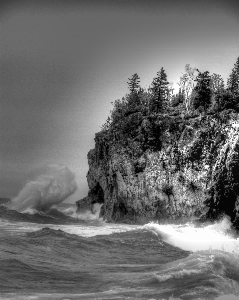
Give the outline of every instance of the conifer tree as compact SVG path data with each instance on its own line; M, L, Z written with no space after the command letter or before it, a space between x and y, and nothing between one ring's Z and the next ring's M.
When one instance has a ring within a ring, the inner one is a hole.
M151 92L152 90L151 110L157 113L161 112L165 109L167 105L168 89L169 82L167 80L167 76L164 69L163 70L163 66L159 72L157 72L157 77L154 78L152 83Z
M203 107L205 112L208 109L211 103L211 76L210 76L208 71L206 71L202 73L198 70L198 75L196 79L196 85L194 89L195 93L196 91L196 96L193 104L195 109L200 108L198 107Z
M137 73L135 73L129 78L128 79L129 81L127 82L129 87L130 93L127 97L128 105L129 110L132 112L140 105L140 99L139 94L142 93L142 89L140 86L140 78Z
M137 73L134 74L130 77L132 78L128 78L129 81L127 82L131 93L135 93L139 92L140 88L139 82L140 84L140 78Z
M228 89L233 95L233 97L235 97L239 95L239 58L238 56L236 63L235 63L231 73L229 76L227 84Z

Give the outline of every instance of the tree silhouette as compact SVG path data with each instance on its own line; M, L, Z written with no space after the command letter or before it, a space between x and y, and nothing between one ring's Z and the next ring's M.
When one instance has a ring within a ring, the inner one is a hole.
M232 93L234 97L238 96L239 94L239 58L238 56L236 63L235 63L231 73L229 76L227 83L228 90Z
M127 99L129 107L129 111L131 112L135 111L140 104L140 99L139 94L142 93L142 90L139 83L140 83L140 78L137 73L135 73L129 78L128 79L129 81L127 82L130 90L130 94L128 96L127 94Z
M157 113L161 112L165 109L167 105L168 89L169 82L167 80L167 76L164 69L163 70L163 66L159 72L157 72L157 77L154 78L152 84L151 90L152 94L151 107L151 111L153 111Z
M195 109L201 107L206 111L209 107L211 103L211 76L210 76L208 71L206 71L202 73L197 69L198 73L198 75L196 78L196 85L194 89L195 93L196 91L196 96L195 96L193 105Z
M127 82L131 93L137 93L140 89L140 84L139 86L140 80L140 78L137 73L133 74L130 79L129 77L128 79L129 81Z

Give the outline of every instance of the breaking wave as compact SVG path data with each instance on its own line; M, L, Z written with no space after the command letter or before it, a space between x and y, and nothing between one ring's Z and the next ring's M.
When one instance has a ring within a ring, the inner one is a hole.
M53 205L61 203L63 201L76 191L77 187L75 176L66 166L59 165L53 164L55 165L49 165L43 168L36 178L32 180L27 182L26 184L16 197L10 202L5 205L10 209L15 210L19 212L33 212L34 209L39 210L47 210Z
M228 218L226 216L220 221L210 225L205 225L201 227L197 227L192 223L188 223L184 225L176 225L170 224L166 225L162 225L155 223L150 223L143 226L143 228L156 234L160 236L163 241L173 246L178 247L184 250L194 252L202 250L220 250L232 253L239 253L239 238L235 237L235 234L231 228L231 224Z

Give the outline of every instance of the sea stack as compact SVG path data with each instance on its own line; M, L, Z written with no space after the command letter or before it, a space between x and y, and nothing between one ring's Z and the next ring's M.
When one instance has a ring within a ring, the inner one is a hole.
M95 148L89 151L88 156L89 170L87 176L89 191L87 197L77 202L78 209L92 208L93 203L102 203L100 215L109 222L143 223L150 220L189 220L193 218L204 221L220 218L224 214L228 215L235 227L239 226L239 121L238 114L239 92L221 87L214 89L212 84L217 83L217 76L210 76L208 71L202 73L198 70L197 79L190 79L190 94L181 89L175 96L170 91L165 70L161 68L148 91L139 87L139 77L135 73L128 81L130 93L120 100L116 100L110 117L95 136ZM187 65L186 73L191 70ZM193 68L191 73L196 72Z

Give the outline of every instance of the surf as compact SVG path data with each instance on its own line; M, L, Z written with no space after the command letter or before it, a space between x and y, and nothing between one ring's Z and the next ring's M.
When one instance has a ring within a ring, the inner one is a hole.
M226 295L239 295L239 239L227 215L218 222L199 224L192 221L179 224L152 222L142 225L136 225L107 223L100 216L101 204L94 204L91 210L79 211L76 205L64 203L68 196L73 193L76 188L74 174L65 166L52 165L41 170L35 177L30 179L16 197L10 202L3 201L0 206L0 238L1 264L2 292L12 290L20 300L19 285L26 292L25 299L32 296L38 299L54 299L57 290L62 292L57 299L61 299L61 295L67 295L68 300L78 296L84 299L96 299L102 297L116 297L120 299L169 299L222 299ZM42 289L35 290L40 281L44 281L46 294L40 294ZM4 299L11 299L11 295L6 294ZM71 282L71 294L69 294L69 282ZM32 280L23 280L24 276Z
M195 252L201 250L220 250L228 252L233 253L239 254L239 239L235 231L233 230L232 225L228 217L224 216L221 220L216 222L212 224L206 224L199 226L193 222L179 225L171 224L161 224L152 222L147 224L143 226L143 229L153 232L155 234L160 236L162 240L172 245L173 246L178 247L184 250L189 251Z

